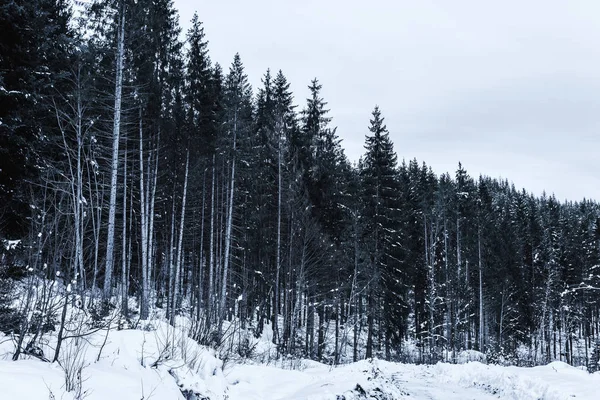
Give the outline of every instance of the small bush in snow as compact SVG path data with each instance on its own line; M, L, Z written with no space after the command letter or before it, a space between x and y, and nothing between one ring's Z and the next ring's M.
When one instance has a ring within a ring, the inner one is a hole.
M487 359L485 354L478 351L472 350L465 350L458 353L456 360L457 364L464 364L470 362L476 362L487 363Z
M86 358L88 343L84 340L80 338L72 338L65 341L64 346L59 358L58 363L64 372L65 386L65 390L68 392L73 392L74 399L79 400L86 398L87 393L83 388L83 384L85 381L83 374L84 369L87 367Z

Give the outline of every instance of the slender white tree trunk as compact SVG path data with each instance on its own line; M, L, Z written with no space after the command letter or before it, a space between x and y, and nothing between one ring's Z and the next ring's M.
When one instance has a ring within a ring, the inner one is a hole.
M85 281L83 259L83 205L84 201L83 194L83 173L82 160L83 138L83 108L81 94L81 86L80 71L77 70L74 80L76 85L75 92L75 103L70 110L73 114L59 110L55 103L55 113L57 121L61 134L65 153L67 157L69 171L69 175L68 179L70 188L70 195L72 203L73 219L73 230L75 238L74 249L74 258L71 266L72 270L73 279L76 279L79 289L83 291ZM75 131L76 143L76 148L73 152L67 141L67 131L68 127L72 127Z
M147 273L149 284L152 282L152 273L154 265L154 225L155 205L157 182L159 158L158 155L158 143L160 143L160 129L156 139L156 143L154 153L154 157L152 157L152 153L149 155L148 168L149 172L154 161L153 175L148 180L148 184L152 184L152 190L149 201L148 223L147 227L148 235L147 245L148 249L147 256ZM149 193L149 189L147 187L147 193ZM149 298L150 293L148 293Z
M278 204L277 227L277 237L276 260L276 271L274 300L273 321L273 343L278 344L279 338L278 323L279 303L280 291L279 287L281 264L281 224L282 202L282 157L281 134L281 129L278 129Z
M83 109L81 96L80 77L78 76L77 104L76 121L77 139L76 194L75 226L76 240L76 259L77 265L74 272L80 276L77 277L78 287L83 291L85 288L85 273L83 257L83 207L84 203L83 194L82 150L83 148L83 131L82 127L83 121Z
M478 251L479 273L479 351L483 352L485 340L484 339L484 318L483 309L484 311L483 302L483 281L482 277L483 273L482 261L481 246L481 228L479 228L478 237Z
M126 219L127 211L127 149L125 152L123 186L123 210L122 233L122 269L121 273L122 285L122 312L125 317L127 317L128 311L128 285L127 262L127 217Z
M167 315L168 315L170 321L173 321L173 316L175 308L174 299L175 286L176 286L175 280L176 276L175 265L175 209L175 199L173 198L172 206L171 219L171 229L169 245L168 262L169 276L168 311Z
M460 223L460 216L457 216L456 223L456 239L457 273L457 277L456 286L455 290L457 290L455 301L455 315L454 328L455 336L457 343L459 340L459 333L458 329L460 325L462 314L461 293L460 288L462 271L461 246Z
M181 278L182 262L182 245L186 205L187 185L188 179L189 157L189 150L186 157L186 166L184 180L181 214L176 255L175 270L175 275L173 293L171 320L172 324L174 324L175 318L175 310L177 306L179 298L180 286L179 282Z
M459 282L460 282L462 262L461 257L461 250L460 229L460 217L457 217L456 224L457 229L456 234L457 250L456 248L457 264L457 277Z
M148 260L148 222L146 188L144 168L143 135L143 123L141 117L141 108L140 110L139 133L139 163L140 169L139 173L140 189L140 200L141 250L142 256L141 260L142 278L142 290L140 310L141 310L141 319L147 319L149 311L148 290L148 268L147 264Z
M104 185L99 185L98 181L98 177L94 171L94 186L97 202L94 206L93 199L94 197L92 192L91 179L90 180L89 192L90 198L90 205L94 211L92 213L92 223L94 234L94 268L92 286L92 294L90 297L90 304L92 303L97 293L97 286L98 266L100 243L100 234L102 218L102 208L104 196L104 190L103 192Z
M203 297L204 293L203 291L204 263L204 233L205 211L205 194L206 172L206 168L203 173L202 200L201 220L200 249L199 265L198 276L198 280L197 307L196 314L197 322L201 321L200 320L201 314L201 309L203 301Z
M219 335L220 336L222 329L222 323L224 319L226 310L225 309L226 305L227 283L230 255L231 241L232 243L233 208L235 188L235 176L236 154L237 119L237 109L234 116L233 139L233 145L231 173L229 185L230 187L228 204L226 228L224 248L224 253L222 279L220 304Z
M452 285L450 284L449 265L448 237L449 235L447 227L447 219L444 215L444 266L445 278L447 283L446 288L446 304L447 302L445 322L446 336L446 343L449 343L454 357L454 344L452 320L453 296ZM446 362L449 361L446 351Z
M208 301L207 306L207 311L208 325L210 325L214 311L214 302L213 304L214 295L215 267L214 233L215 209L215 156L213 155L211 190L211 206L210 229L209 250L210 254L209 269Z
M104 294L105 298L110 298L111 293L114 256L115 226L117 195L117 184L119 160L119 144L122 94L124 59L124 41L125 15L123 2L121 0L120 7L120 18L117 43L118 43L117 52L114 113L113 130L113 148L112 157L109 214L107 237L107 245L105 269L104 290Z
M506 295L506 288L504 284L503 287L501 297L501 306L500 313L499 330L498 334L499 340L499 346L501 347L503 344L503 340L504 318L505 313Z
M430 356L433 357L436 343L435 335L434 331L435 327L436 293L435 270L435 249L434 236L435 234L433 226L428 230L427 219L425 216L424 226L425 244L425 256L427 265L428 277L428 290L429 294L428 305L428 316L429 321L428 334L430 345Z

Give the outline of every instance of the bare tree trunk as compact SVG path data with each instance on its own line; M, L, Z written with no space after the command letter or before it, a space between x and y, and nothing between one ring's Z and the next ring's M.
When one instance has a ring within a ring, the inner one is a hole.
M353 337L353 362L358 362L358 342L359 332L362 327L362 296L356 296L355 303L355 311Z
M278 204L277 227L277 237L276 260L276 271L274 301L273 320L273 343L278 345L279 339L278 319L279 309L279 302L280 290L279 286L281 265L281 224L282 202L282 157L281 134L281 130L279 130L278 141Z
M306 300L308 304L307 311L307 322L306 326L307 332L307 354L309 358L314 358L314 340L315 318L315 307L313 301L311 301L311 294L307 293Z
M361 316L360 311L360 297L357 290L359 261L360 253L359 255L358 232L358 218L356 211L353 216L354 234L354 270L351 293L349 304L349 306L354 302L354 309L353 334L353 362L358 362L358 339L359 331L361 326L360 321Z
M90 304L93 302L97 293L97 284L98 266L100 243L100 234L102 218L102 208L104 196L104 185L98 185L98 178L94 172L94 183L96 196L99 202L94 206L93 199L92 188L90 179L89 191L90 197L90 205L93 211L91 214L92 216L92 223L94 239L94 268L92 286L92 293L90 297Z
M455 295L455 303L454 308L455 312L454 325L455 341L460 343L460 339L462 332L459 332L460 320L462 316L461 304L460 297L461 294L459 289L461 284L461 273L462 263L461 254L462 256L461 247L460 224L460 216L457 216L456 223L456 242L457 272L457 277L455 290L458 292Z
M436 283L436 271L435 266L436 262L435 255L435 250L437 243L437 238L438 226L436 221L435 227L432 221L430 221L431 227L428 232L426 223L425 229L426 241L427 239L426 256L428 265L429 283L429 327L430 349L430 357L432 357L432 362L435 355L437 344L435 328L436 303L438 297Z
M81 96L81 84L78 70L77 83L78 81L77 98L76 125L77 147L76 173L75 208L75 254L76 264L74 270L74 275L77 279L78 286L81 291L85 290L85 273L83 257L83 205L85 201L83 197L82 148L83 150L83 133L82 129L83 121L83 108Z
M200 321L204 292L203 293L204 261L204 233L205 211L205 194L206 172L206 168L203 173L202 198L201 223L200 246L200 257L198 276L198 286L196 318L198 322Z
M334 350L335 348L334 361L335 366L339 363L339 359L340 353L341 350L339 346L340 326L340 299L336 299L336 311L335 334L335 345Z
M370 287L368 290L368 300L367 321L368 327L366 349L366 358L373 358L373 345L374 323L374 317L373 315L375 311L375 305L373 299L373 295L372 290Z
M452 305L453 301L452 296L452 283L450 282L449 267L448 237L447 222L446 215L444 218L444 267L445 279L447 283L445 292L446 300L445 324L446 343L450 345L453 353L454 353L452 321ZM449 361L447 356L445 362Z
M149 313L148 288L148 208L147 204L148 200L146 196L147 191L146 190L144 167L143 138L143 133L142 112L140 106L139 114L140 118L139 123L139 164L140 168L139 172L140 190L140 203L141 247L142 259L141 257L142 280L142 288L140 310L141 318L146 319Z
M373 348L374 342L373 338L374 332L374 314L376 311L374 299L374 293L375 291L373 287L375 279L372 279L367 288L368 294L367 293L368 299L367 322L368 326L366 350L366 358L373 358ZM379 267L379 216L380 188L377 184L375 198L376 202L375 211L375 222L376 222L374 234L374 248L372 266L372 273L378 277L380 272Z
M57 341L55 349L54 357L52 362L56 362L58 359L60 353L61 347L63 340L67 313L67 309L69 298L70 290L70 284L66 291L62 308L59 330L57 336ZM13 360L17 360L14 357Z
M127 217L126 219L127 211L127 148L125 152L124 166L123 189L123 208L122 241L122 278L121 276L122 284L122 314L126 319L128 315L128 286L127 263L127 257L128 253L127 248Z
M294 344L295 328L301 324L302 316L304 284L305 269L306 255L306 247L304 244L302 247L299 270L296 277L296 299L293 312L292 323L291 338L289 346L290 352ZM291 240L290 245L291 247Z
M148 171L150 171L153 163L153 175L148 178L148 184L152 184L151 196L148 185L146 188L146 193L148 194L146 197L147 206L150 210L146 213L147 217L147 258L148 260L146 266L147 270L148 286L152 283L152 275L154 268L154 257L155 253L154 234L154 227L155 205L157 182L158 172L159 156L158 143L160 143L160 129L156 139L155 151L151 152L148 158ZM150 291L148 290L146 297L148 300L148 305L150 302ZM148 200L148 195L151 197ZM154 156L151 155L155 152Z
M126 279L126 293L128 296L129 288L129 277L131 269L132 255L132 244L133 240L130 239L128 242L126 263L125 267ZM128 216L129 224L128 230L132 235L134 230L133 226L134 200L134 194L133 190L130 190L129 218ZM124 315L127 317L127 314Z
M215 280L215 256L214 241L215 203L215 156L213 155L211 190L211 209L209 249L210 257L209 264L209 280L208 291L207 314L207 326L209 327L213 319L212 317L214 312L214 288L213 288Z
M232 239L233 209L235 186L236 147L237 125L237 109L234 116L233 141L232 164L231 169L230 184L230 188L228 206L224 250L224 254L221 291L219 325L219 337L221 336L222 328L222 323L225 315L227 284L228 273L230 258L230 251Z
M424 212L423 219L424 217L424 254L425 266L427 273L427 291L430 298L434 289L433 284L433 266L429 256L429 246L430 246L428 234L427 216ZM433 352L434 342L432 330L434 326L432 322L433 318L433 310L434 304L428 298L426 302L428 321L427 334L426 338L429 346L429 356L431 356ZM423 340L422 346L425 347L425 340Z
M125 21L125 13L123 1L121 1L119 13L120 20L118 33L117 46L116 74L114 116L113 129L113 145L111 175L110 197L109 208L109 215L107 235L107 245L105 269L104 292L105 298L110 298L112 286L112 279L114 256L115 224L117 196L117 184L119 160L119 145L122 95L124 60L124 43Z
M484 311L483 302L483 281L482 277L483 273L482 261L481 246L481 229L479 226L478 237L478 251L479 273L479 351L483 352L485 340L484 339L484 320L483 309Z
M173 293L173 306L171 316L171 323L174 324L175 320L175 311L179 302L180 293L179 282L181 278L182 264L182 259L183 235L185 216L188 177L189 165L189 150L186 157L186 166L184 180L181 214L176 257L175 268L175 275Z
M175 311L174 296L173 296L175 289L176 284L175 279L176 272L175 271L175 203L175 199L174 197L172 202L171 223L171 227L169 244L168 261L168 265L169 277L168 284L167 313L169 319L172 323L173 319L173 315Z
M83 197L83 179L82 164L83 132L82 128L83 120L83 109L81 95L81 84L78 70L75 77L76 86L75 93L76 102L72 109L74 115L70 116L63 112L55 105L55 111L58 125L62 136L64 149L68 161L70 194L72 205L75 241L74 246L74 261L72 267L72 271L73 279L76 279L79 287L83 292L85 278L84 274L83 257L83 205L85 201ZM76 148L73 155L70 147L67 141L67 134L66 130L68 125L72 126L75 130L76 142ZM62 122L65 117L68 121L67 126Z
M499 346L502 347L503 343L503 330L505 309L506 295L505 296L506 288L504 284L503 287L501 297L501 304L500 315L499 326L499 330L498 334L499 338L498 343L499 341Z
M216 194L217 214L218 218L217 219L215 259L215 321L220 325L221 308L220 293L221 286L222 281L224 238L225 235L224 228L226 224L229 187L229 181L225 177L227 174L226 162L224 159L222 169L223 178L221 182L217 179L216 184L217 190Z
M456 236L456 240L457 250L456 248L457 255L456 253L457 259L457 273L458 281L460 282L462 262L461 257L461 248L460 227L460 217L457 217L456 223L457 229Z
M288 279L287 288L290 293L286 307L285 313L286 319L284 323L285 326L284 331L284 342L289 354L292 352L295 333L294 308L296 303L296 299L300 296L300 290L293 291L292 288L294 285L294 275L295 271L293 265L293 255L294 243L293 239L294 235L294 230L293 213L291 211L289 228L288 251L288 271L287 275Z

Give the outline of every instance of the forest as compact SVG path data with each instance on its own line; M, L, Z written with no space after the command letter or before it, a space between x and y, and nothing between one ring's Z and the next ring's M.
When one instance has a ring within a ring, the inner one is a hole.
M384 118L385 105L373 107L371 120L364 122L364 154L356 164L348 159L321 92L323 81L295 82L309 85L310 96L298 107L283 70L266 70L259 88L252 88L238 53L226 68L210 60L208 40L199 17L194 14L189 31L182 33L172 0L97 0L76 18L68 0L3 0L0 4L0 284L0 330L15 339L17 354L30 353L48 326L59 326L59 344L69 303L100 319L115 309L124 321L144 320L160 309L170 322L183 314L195 322L191 338L203 344L219 344L232 321L259 336L268 325L279 353L331 363L372 358L421 363L452 362L460 351L473 350L486 354L488 359L520 365L540 365L555 360L593 368L600 352L600 206L593 200L561 202L552 195L536 196L493 177L470 175L457 159L457 170L436 175L427 164L402 153L402 143L392 143ZM61 303L50 308L44 296L28 294L51 286L60 288Z

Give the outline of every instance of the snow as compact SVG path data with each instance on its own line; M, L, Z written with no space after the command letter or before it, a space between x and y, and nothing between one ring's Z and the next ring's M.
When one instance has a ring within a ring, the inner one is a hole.
M21 240L5 240L4 242L4 246L7 251L13 250L20 244Z
M473 362L459 365L439 363L433 366L391 363L379 360L359 362L335 368L316 363L302 366L300 370L287 370L267 366L237 365L226 373L230 386L230 400L254 399L271 400L295 399L326 400L370 398L381 399L420 399L459 400L475 399L479 400L494 399L537 400L598 399L597 389L600 384L600 374L591 374L563 363L556 362L547 366L531 368L494 366Z
M581 369L570 366L562 362L553 362L548 365L530 368L516 367L504 367L493 365L486 365L476 362L458 366L454 366L446 364L438 364L434 367L439 371L439 376L443 377L443 382L454 383L463 386L478 387L496 394L502 399L537 399L550 400L583 399L599 399L598 389L600 385L600 373L591 374Z
M67 393L65 375L69 367L77 375L77 366L81 364L81 391L85 399L96 400L184 399L181 390L188 390L211 399L224 400L228 386L222 371L222 362L215 357L214 351L198 344L187 337L184 329L174 329L165 323L159 321L147 325L145 330L111 330L108 336L104 330L79 340L71 339L64 343L58 363L48 363L32 358L14 362L10 360L13 341L0 335L0 375L1 399L17 400L54 398L67 400L76 399L77 389ZM51 342L47 348L54 347Z
M456 363L460 364L464 364L470 362L476 361L486 363L486 355L480 352L473 350L464 350L459 352L456 358ZM452 359L451 357L446 359Z
M152 399L271 400L331 400L376 399L483 400L500 399L523 400L548 400L597 399L600 385L600 373L590 374L583 370L560 362L533 368L488 365L474 360L482 360L483 354L474 351L457 353L456 360L465 364L439 363L435 365L402 364L375 359L335 366L288 357L276 358L276 349L270 340L273 333L270 325L265 325L262 337L257 339L248 331L242 331L236 323L224 323L224 329L234 341L247 340L253 351L252 358L240 358L229 352L225 365L218 357L217 351L198 344L188 337L191 327L189 319L177 318L175 328L160 319L139 322L137 329L100 330L83 338L65 340L58 363L44 362L28 355L15 362L10 360L15 346L11 337L0 334L0 399L20 400L33 399L145 400ZM50 359L56 345L54 336L50 334L40 350ZM73 379L71 391L66 391L66 373L76 376L81 367L81 380ZM200 396L186 396L189 392Z

